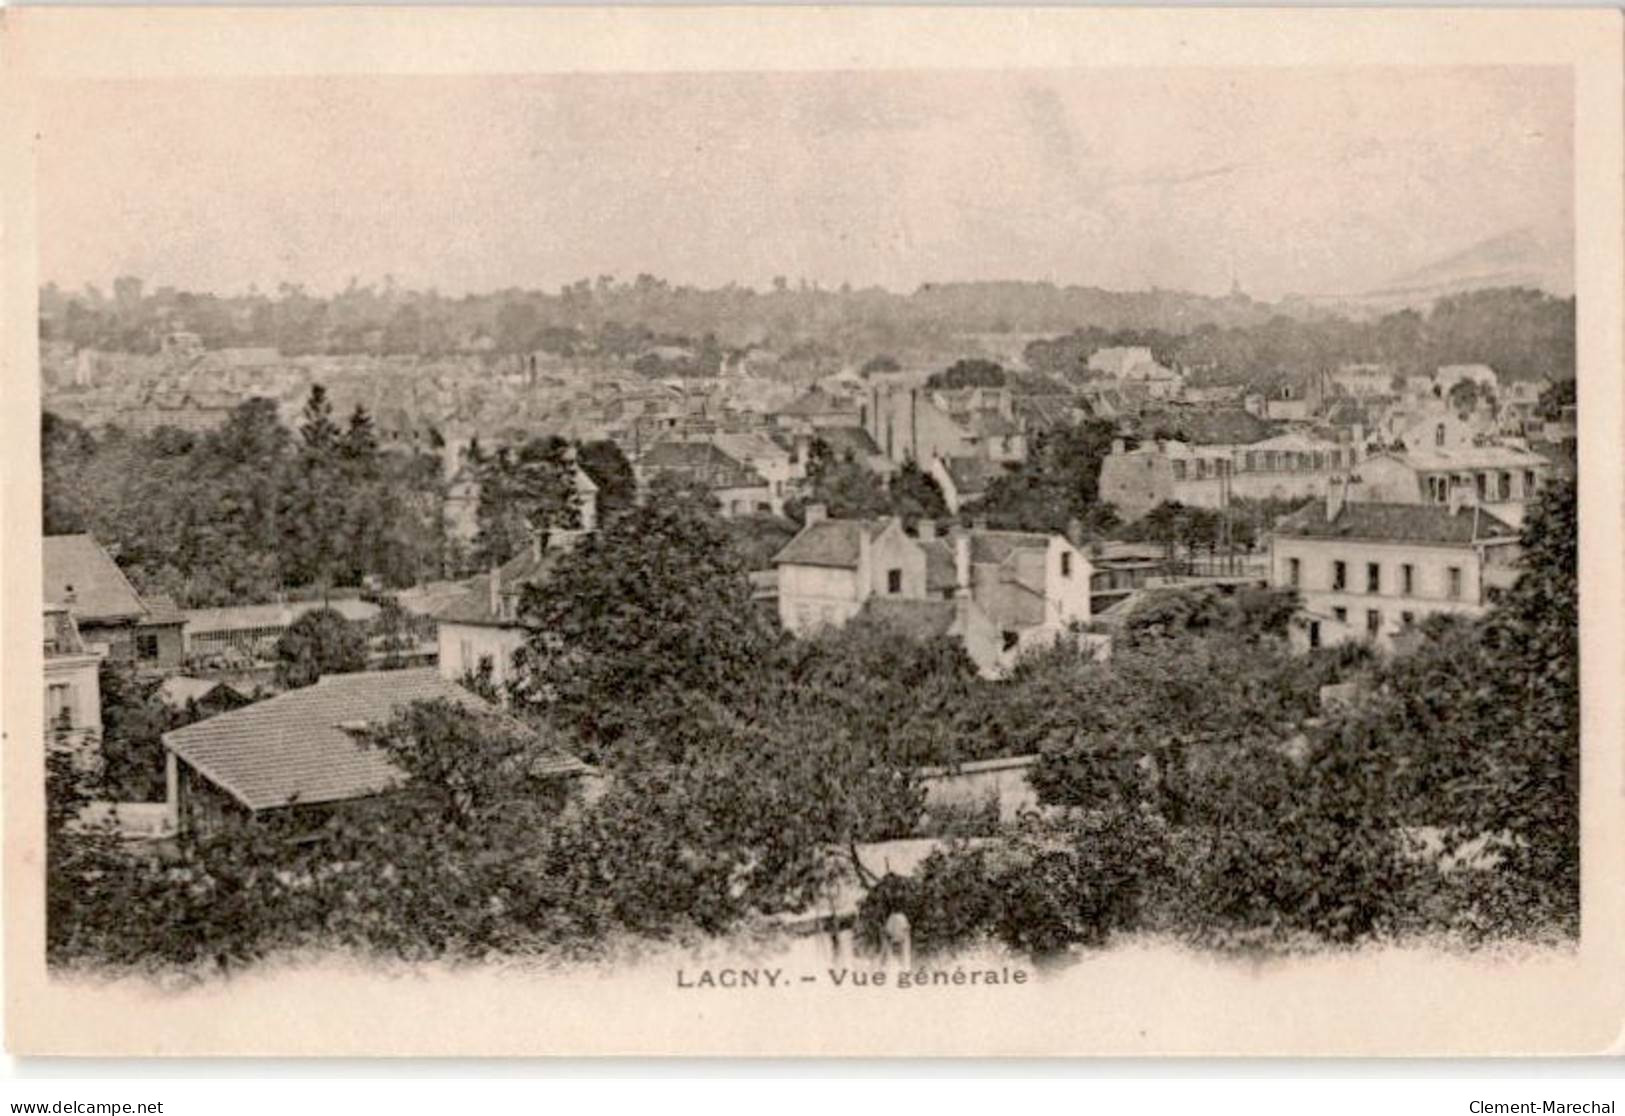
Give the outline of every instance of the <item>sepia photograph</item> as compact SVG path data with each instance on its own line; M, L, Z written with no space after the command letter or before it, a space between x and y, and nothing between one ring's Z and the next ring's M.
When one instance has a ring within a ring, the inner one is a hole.
M405 13L325 13L301 30L245 11L136 23L111 11L6 22L27 93L28 238L7 240L7 388L28 407L8 429L8 604L6 730L8 1043L39 1053L1252 1053L1599 1052L1619 1035L1622 758L1618 668L1619 280L1617 103L1595 194L1582 164L1588 64L1619 88L1618 43L1586 56L1581 16L1526 17L1558 45L1491 64L1481 39L1438 22L1392 62L1377 24L1339 60L1331 14L1224 13L1207 55L1148 25L1139 65L1132 14L1056 15L1066 48L1000 60L1040 27L989 11L990 57L971 62L972 15L805 12L779 20L683 11L512 15L540 61L423 66ZM945 53L840 62L844 46L937 22ZM771 34L800 20L827 32L796 66ZM332 1043L287 1015L309 1001L331 1006ZM40 995L20 1006L15 964L24 946ZM1285 46L1245 41L1271 19L1296 30ZM302 65L279 65L324 26L334 35ZM246 32L228 53L207 32L229 15ZM260 18L269 58L239 67ZM1473 994L1545 1006L1473 1008ZM149 44L115 65L121 33Z

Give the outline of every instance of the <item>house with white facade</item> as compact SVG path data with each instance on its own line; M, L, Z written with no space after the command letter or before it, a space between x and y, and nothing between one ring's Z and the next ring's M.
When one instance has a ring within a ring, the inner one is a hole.
M1090 620L1092 568L1087 555L1061 535L957 528L940 535L934 523L923 519L911 536L896 518L865 520L827 518L820 505L812 505L804 528L774 558L779 579L778 604L781 624L796 636L814 634L821 628L842 626L861 613L897 620L913 618L906 626L960 637L982 673L994 676L1008 668L1022 651L1050 644L1063 632Z
M1323 492L1329 481L1347 473L1359 459L1358 447L1302 433L1292 432L1250 443L1197 445L1173 440L1148 441L1129 451L1120 439L1101 463L1100 499L1114 506L1125 521L1136 520L1160 504L1175 502L1191 507L1223 508L1235 500L1297 499Z
M99 683L99 668L102 656L89 648L83 640L71 611L64 605L47 602L44 606L44 636L43 640L46 738L55 746L84 753L87 765L100 753L90 754L85 746L100 737L102 729Z
M1359 639L1386 648L1397 635L1431 614L1482 615L1494 598L1516 580L1520 536L1515 528L1487 510L1457 502L1446 505L1350 500L1342 488L1334 488L1323 502L1313 503L1279 522L1270 538L1270 579L1273 587L1296 590L1303 604L1292 633L1294 645L1305 650Z
M1514 445L1483 444L1441 449L1429 448L1374 454L1359 466L1360 499L1398 503L1450 504L1454 500L1480 506L1515 528L1521 527L1527 508L1550 478L1551 464L1545 457Z
M519 620L519 601L526 586L543 582L563 551L532 546L505 564L471 580L467 592L444 607L436 615L439 672L444 679L457 683L467 677L486 677L502 691L514 677L514 656L525 642L529 630Z

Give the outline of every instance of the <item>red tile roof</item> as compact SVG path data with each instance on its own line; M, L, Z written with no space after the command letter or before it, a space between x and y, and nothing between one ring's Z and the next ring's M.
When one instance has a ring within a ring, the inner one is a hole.
M194 770L251 810L352 799L381 793L399 785L405 778L382 751L357 741L343 725L387 723L397 712L417 701L447 699L475 713L497 714L499 710L441 676L432 668L324 676L318 683L163 734L164 744ZM575 775L590 769L580 761L556 749L537 773L544 775Z

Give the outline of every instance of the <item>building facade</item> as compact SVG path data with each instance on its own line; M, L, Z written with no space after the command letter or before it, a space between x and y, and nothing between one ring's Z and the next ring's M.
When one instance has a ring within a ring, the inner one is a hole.
M1292 636L1299 649L1309 649L1362 639L1386 648L1396 635L1432 614L1478 615L1517 578L1518 535L1515 528L1479 507L1346 501L1334 492L1323 504L1312 504L1278 523L1270 541L1270 580L1273 587L1296 590L1303 605Z
M903 627L958 636L985 675L1006 670L1023 651L1051 644L1061 633L1089 622L1093 568L1087 555L1061 535L954 528L942 536L932 521L922 520L911 536L898 519L832 520L813 504L805 528L776 555L779 618L785 629L800 637L843 625L865 611L900 623Z

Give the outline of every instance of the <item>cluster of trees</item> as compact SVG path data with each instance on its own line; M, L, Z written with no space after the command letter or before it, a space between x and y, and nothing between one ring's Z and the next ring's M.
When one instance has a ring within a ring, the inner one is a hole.
M1399 375L1430 374L1442 364L1485 363L1510 379L1573 379L1575 372L1575 302L1525 288L1480 290L1441 299L1425 314L1407 308L1367 322L1332 316L1300 318L1279 314L1264 321L1229 326L1213 323L1173 329L1112 329L1095 325L1064 336L1031 342L1024 355L1033 370L1061 377L1086 376L1090 356L1111 346L1145 346L1163 365L1184 367L1202 383L1246 385L1263 390L1300 380L1304 374L1330 371L1349 363L1391 363Z
M924 948L955 948L991 938L1040 956L1100 943L1116 931L1148 931L1222 948L1309 946L1445 934L1470 943L1490 938L1573 939L1579 928L1579 723L1576 522L1573 485L1555 485L1524 529L1525 571L1514 589L1482 619L1434 617L1422 626L1413 651L1375 660L1359 648L1285 657L1276 636L1290 615L1282 600L1162 597L1136 612L1109 669L1075 671L1064 698L1041 708L1022 734L1041 751L1032 782L1047 813L1029 818L999 842L952 846L932 856L911 879L887 879L866 898L862 922L872 936L889 910L904 910ZM1359 696L1312 717L1320 685L1348 675L1358 679ZM1019 670L1013 686L1054 665L1037 660Z
M45 534L91 532L107 547L142 593L169 593L183 608L268 600L289 587L358 585L369 574L399 587L442 572L451 560L445 537L439 460L431 455L380 451L369 415L359 406L344 425L335 421L323 388L313 387L297 434L281 425L273 402L256 398L239 405L221 427L200 436L164 427L142 437L114 427L97 434L47 412L41 426Z
M552 292L511 290L459 297L356 281L333 295L317 295L296 284L231 296L163 288L149 291L138 277L115 279L112 296L93 286L70 292L51 284L41 289L41 339L102 350L156 352L165 334L180 328L197 333L207 347L275 346L285 354L336 353L414 354L431 358L457 352L600 354L634 357L665 345L690 349L699 370L714 364L722 346L764 343L784 358L809 368L908 350L940 351L959 333L1064 330L1083 320L1118 328L1140 325L1177 328L1179 323L1257 324L1268 317L1263 305L1171 292L1122 293L1041 283L932 284L909 294L777 280L765 292L738 285L702 290L642 274L627 282L607 276L579 280Z
M1527 522L1525 577L1483 620L1430 621L1412 653L1376 661L1361 649L1292 656L1283 637L1296 601L1282 592L1153 594L1128 620L1108 663L1067 644L1024 658L1006 681L982 681L956 641L916 639L862 619L812 640L790 641L752 601L745 561L703 491L663 482L654 499L614 517L558 560L549 579L524 590L520 613L532 629L508 697L530 731L435 704L414 706L371 737L409 775L401 790L326 816L316 841L296 809L205 838L188 837L164 864L131 859L98 836L53 828L50 942L55 960L226 965L312 944L413 958L592 952L620 939L725 933L766 912L808 909L838 877L871 884L864 925L905 909L923 948L951 948L994 937L1039 956L1107 942L1115 932L1171 933L1210 946L1353 943L1417 933L1572 935L1578 922L1578 715L1573 489L1554 485ZM947 846L910 880L868 878L855 853L860 842L919 833L924 809L918 766L1015 753L1040 756L1031 780L1046 811L976 844ZM587 757L608 777L601 797L573 805L534 777L536 750L559 748ZM1335 711L1321 707L1321 686L1354 677L1364 696ZM74 801L70 773L53 771L53 801Z
M837 455L823 439L814 438L810 445L805 481L801 494L786 502L786 514L797 524L803 521L806 504L822 503L832 518L876 518L896 515L911 525L921 518L944 519L947 515L947 507L939 485L932 476L912 461L903 462L888 480L848 455Z
M1102 461L1111 451L1116 431L1112 422L1090 420L1079 424L1042 431L1032 438L1024 462L993 480L975 512L995 527L1022 530L1070 532L1078 528L1096 537L1118 525L1115 508L1099 501L1099 480Z

